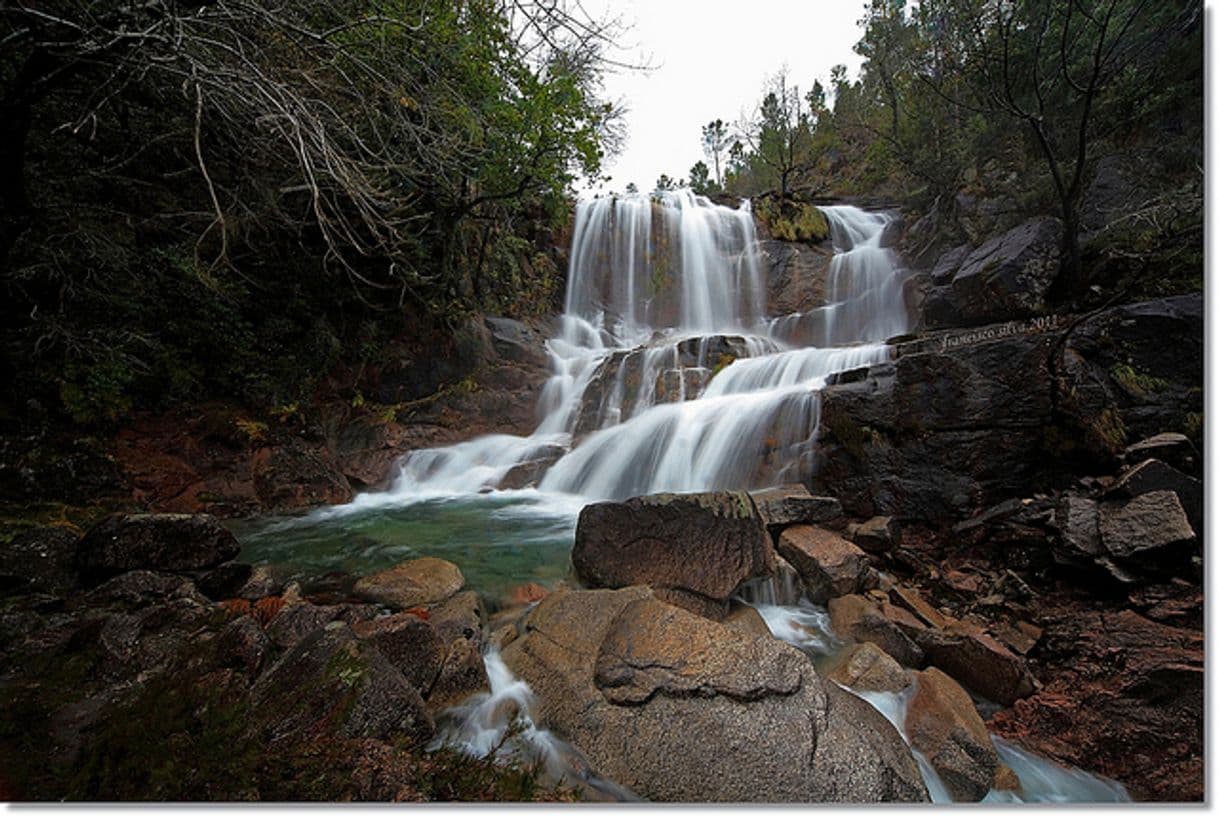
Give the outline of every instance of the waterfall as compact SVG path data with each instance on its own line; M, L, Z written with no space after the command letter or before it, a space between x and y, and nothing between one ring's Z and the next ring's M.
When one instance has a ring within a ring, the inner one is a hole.
M826 301L802 315L766 315L766 289L752 213L746 201L736 208L717 205L685 189L652 195L617 196L581 201L577 207L570 256L565 311L556 334L546 344L553 372L538 401L539 426L531 437L487 436L446 448L408 453L391 493L400 499L510 487L522 466L540 474L539 490L591 499L622 498L647 492L756 487L807 478L813 468L820 390L834 373L890 359L886 339L907 332L909 320L902 292L903 274L896 257L882 242L892 217L847 206L822 206L835 248L825 279Z

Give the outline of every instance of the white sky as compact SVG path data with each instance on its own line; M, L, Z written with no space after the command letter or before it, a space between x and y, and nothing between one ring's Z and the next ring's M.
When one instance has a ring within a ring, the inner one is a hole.
M601 189L620 191L632 180L642 190L650 190L662 172L675 178L687 178L689 168L703 156L700 143L702 125L718 117L730 124L759 103L765 79L787 64L791 80L804 92L818 78L827 86L830 68L845 63L853 80L862 61L851 49L862 33L856 23L863 15L864 0L703 0L584 0L584 9L597 16L602 11L634 25L621 40L627 56L649 55L655 70L648 72L620 72L606 77L606 97L626 103L627 144L619 157L607 164L605 173L613 178Z

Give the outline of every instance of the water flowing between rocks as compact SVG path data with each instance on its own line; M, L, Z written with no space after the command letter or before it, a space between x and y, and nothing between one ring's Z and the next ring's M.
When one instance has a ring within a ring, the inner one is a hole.
M301 518L272 520L245 531L246 559L295 565L302 570L368 572L420 554L448 558L460 566L473 588L492 594L526 581L555 582L564 576L578 511L586 502L658 492L760 487L807 479L815 470L819 391L834 374L891 358L886 340L906 332L911 324L903 286L907 274L884 240L892 216L848 206L822 206L835 250L824 283L824 305L802 314L767 315L767 288L749 204L730 209L683 190L647 195L580 201L573 233L565 310L547 346L552 372L539 402L537 430L528 437L494 435L407 455L391 488ZM531 693L492 652L485 656L493 690L450 712L440 737L479 755L500 746L542 760L550 776L574 779L607 798L627 798L629 793L592 775L575 751L536 726L529 716ZM1025 801L1115 801L1128 798L1119 785L1057 765L996 739L997 752L1022 780ZM802 600L750 597L775 635L815 655L837 648L824 611ZM896 695L862 695L901 729L904 700ZM919 762L932 797L942 802L947 792L923 757ZM523 472L533 474L533 487L511 490ZM995 790L986 801L1022 801ZM516 731L506 734L515 714Z

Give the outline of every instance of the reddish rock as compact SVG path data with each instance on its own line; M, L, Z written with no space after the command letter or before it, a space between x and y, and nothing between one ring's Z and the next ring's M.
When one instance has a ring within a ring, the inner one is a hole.
M939 774L954 799L961 801L980 801L992 787L998 766L998 758L989 734L968 693L947 675L935 668L916 673L916 690L909 702L905 720L905 729L912 746L924 754Z
M524 605L536 603L543 599L550 592L546 588L536 583L531 582L511 588L513 589L509 593L508 602L512 605Z
M266 510L275 511L328 504L348 503L354 494L350 484L327 452L310 447L302 441L293 440L285 445L258 449L251 462L251 470L255 489L262 507Z
M1200 801L1204 795L1204 636L1201 631L1163 625L1149 620L1132 611L1104 612L1064 605L1044 614L1045 634L1038 651L1047 667L1042 673L1048 681L1044 690L995 715L990 724L994 732L1065 763L1085 768L1122 781L1135 798L1162 801Z
M873 643L865 642L850 645L839 651L823 668L819 669L820 673L840 684L857 691L898 692L909 686L912 677L894 659Z
M869 552L888 552L901 544L901 532L899 523L890 516L876 516L867 521L860 524L851 526L852 539L856 545Z
M825 604L829 598L858 593L863 588L869 569L867 556L863 551L835 533L808 525L786 527L778 538L777 549L780 555L793 565L801 577L809 599L815 604Z
M833 629L837 636L848 642L866 642L873 643L904 666L917 667L921 665L925 656L923 650L883 613L879 606L859 594L830 599L828 606Z
M365 600L399 610L440 602L456 594L464 586L464 578L456 564L430 556L405 561L385 570L363 577L356 582L353 588L354 595Z
M926 600L917 590L910 587L897 586L891 589L888 594L894 605L901 607L911 612L926 625L937 628L944 628L952 624L955 620L941 612Z
M1038 686L1024 659L990 636L963 622L947 630L928 629L916 640L926 653L928 662L940 668L981 696L1009 706L1018 699L1032 694Z

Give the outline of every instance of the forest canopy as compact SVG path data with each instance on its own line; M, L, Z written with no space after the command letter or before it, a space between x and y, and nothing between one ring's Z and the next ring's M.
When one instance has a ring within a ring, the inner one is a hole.
M0 262L4 271L6 360L27 386L25 396L57 401L81 420L116 418L130 406L211 394L272 403L303 394L344 346L401 332L401 322L449 325L471 310L544 311L560 285L544 237L564 219L572 179L595 173L614 142L616 111L597 97L614 25L588 18L575 5L525 0L248 0L55 0L0 5ZM40 383L57 383L57 395L36 394ZM524 287L521 269L534 273L538 283Z

